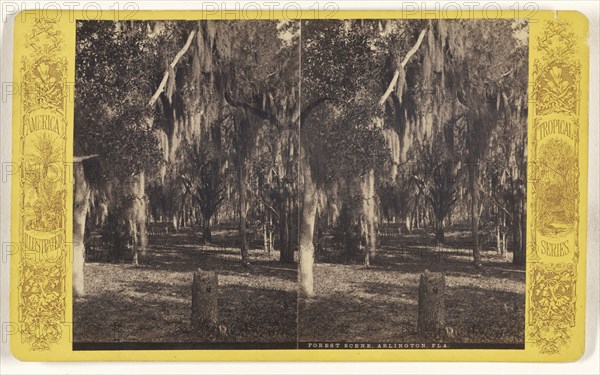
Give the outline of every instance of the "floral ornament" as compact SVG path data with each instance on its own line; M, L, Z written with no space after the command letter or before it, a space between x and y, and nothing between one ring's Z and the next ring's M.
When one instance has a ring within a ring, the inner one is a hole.
M540 109L547 110L553 110L559 112L574 112L576 103L575 89L574 85L567 79L566 75L567 71L558 66L553 66L543 81L543 86L541 90L541 96Z
M568 81L563 80L562 73L562 69L556 66L551 69L551 80L547 80L547 84L550 91L554 92L558 96L563 96L567 94L566 88L567 89L569 85Z
M54 86L56 83L56 78L50 76L49 71L49 65L45 63L41 63L38 67L37 70L39 74L36 78L36 82L40 85L50 86Z
M540 347L540 352L543 354L557 354L560 352L560 348L565 345L570 341L569 327L566 323L559 321L555 321L546 326L534 326L528 337L536 342L537 346Z
M547 59L555 60L559 60L568 55L575 55L576 39L576 35L573 31L570 23L559 20L555 20L553 21L547 21L545 25L545 32L538 37L537 50L543 52L546 56Z
M528 336L540 348L540 352L546 354L556 354L560 352L560 348L567 344L570 340L570 326L574 324L575 304L576 299L575 292L575 270L570 263L544 267L535 267L533 275L532 285L530 289L531 301L530 309L533 319Z
M50 65L42 61L37 67L34 73L35 92L37 95L37 104L41 107L45 109L56 106L60 102L61 96L60 85L58 85L58 80L56 76L60 77L58 72L52 71Z
M60 165L64 149L57 137L48 133L42 132L34 137L31 148L24 158L25 162L22 178L23 182L23 189L26 193L28 198L24 205L25 211L24 220L25 230L52 231L62 227L66 193L64 186L56 181L56 176L63 172Z
M22 323L22 333L26 341L31 343L32 350L48 350L51 343L57 342L62 334L59 317L63 315L65 303L62 297L64 293L64 283L61 277L62 272L60 262L47 267L36 267L28 263L22 268L23 276L21 287L21 311L23 316Z
M58 50L63 47L63 40L62 33L57 26L57 21L55 20L44 18L38 18L31 33L27 34L27 47L33 49L36 55L49 56L47 55L56 54Z
M65 93L61 83L66 72L66 58L60 56L60 52L64 45L64 39L62 31L58 28L56 20L41 17L36 20L31 32L26 35L26 48L32 52L33 61L24 56L22 61L23 69L23 105L25 112L30 112L40 107L46 109L51 107L59 109L63 104Z

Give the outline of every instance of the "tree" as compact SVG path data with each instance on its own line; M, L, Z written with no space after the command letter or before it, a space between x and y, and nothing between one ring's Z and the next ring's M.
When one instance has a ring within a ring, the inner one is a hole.
M438 243L445 243L444 228L444 222L451 212L454 205L458 201L457 184L458 165L457 161L453 156L452 144L447 140L439 139L439 133L431 145L416 145L418 152L417 160L415 162L415 173L413 177L420 191L430 204L435 217L435 236Z
M96 155L103 166L101 184L94 190L108 196L108 211L109 221L115 223L113 232L106 233L111 239L122 238L124 242L134 241L134 263L137 259L138 250L144 251L146 244L146 173L156 171L162 162L162 154L154 125L155 112L151 98L162 92L164 84L158 84L163 68L161 61L175 55L173 49L187 24L180 24L178 28L172 23L164 25L150 21L132 22L91 21L77 23L77 42L75 132L75 154L80 155ZM127 233L122 236L114 232L125 229ZM118 248L128 248L123 244L114 244Z
M420 22L409 25L400 21L356 20L324 21L303 21L302 90L301 134L301 168L304 179L303 200L306 205L302 219L300 243L301 253L300 276L304 293L310 296L312 292L312 273L313 253L312 238L316 209L314 200L320 186L341 175L358 177L354 182L360 186L362 198L363 235L366 239L365 254L365 265L375 256L378 207L375 187L378 173L383 176L385 168L389 169L392 159L388 146L385 130L387 126L394 127L393 118L398 117L401 111L398 94L403 92L405 67L419 48L425 34ZM386 77L391 77L388 85L382 86ZM323 111L328 109L331 113L323 117Z
M224 168L221 156L215 144L201 144L188 145L182 148L185 154L183 157L184 172L179 176L185 188L186 193L191 196L193 204L198 207L202 215L203 233L203 237L206 242L212 242L211 221L216 214L219 207L225 198L224 192L223 181Z
M512 20L500 19L496 20L462 20L444 21L445 27L436 34L450 58L444 60L444 90L460 102L459 111L463 115L466 128L466 163L468 170L468 189L470 193L471 229L473 241L473 256L476 267L481 265L481 246L479 237L480 209L481 162L488 148L490 137L503 115L503 111L513 103L507 103L501 106L504 97L509 97L515 100L522 98L523 91L513 92L513 84L516 79L522 79L523 70L523 42L516 36L515 29L524 27ZM515 69L515 60L520 62Z
M263 222L263 230L267 230L271 222L278 230L280 259L281 263L289 263L294 261L294 248L295 237L293 232L297 225L297 203L296 199L298 190L297 155L298 132L291 127L264 127L257 138L257 147L252 159L251 190L259 206L262 205L263 210L259 215ZM265 243L269 242L267 237Z
M257 136L263 126L286 127L293 127L297 116L298 81L297 70L299 29L295 22L280 23L273 21L249 21L247 22L219 22L217 28L225 35L236 35L225 42L229 52L219 68L218 73L220 90L226 103L231 107L234 121L233 133L237 182L239 225L241 252L243 265L249 263L248 253L247 226L248 161L255 148Z

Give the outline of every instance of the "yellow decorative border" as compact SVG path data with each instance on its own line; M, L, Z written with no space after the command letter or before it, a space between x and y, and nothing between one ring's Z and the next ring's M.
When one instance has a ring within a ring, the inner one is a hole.
M32 351L48 350L60 340L65 320L67 299L66 284L67 271L66 258L67 198L67 161L71 152L67 152L67 123L65 118L67 109L67 58L61 54L66 47L63 36L55 21L39 17L25 35L25 53L22 57L20 66L21 82L21 115L15 133L20 142L19 165L18 181L20 194L19 237L20 242L19 295L18 316L21 339Z
M13 175L11 237L18 250L11 253L11 350L19 359L41 361L142 360L199 361L489 361L566 361L578 359L583 354L585 327L585 270L587 207L588 49L585 43L588 21L581 13L541 11L526 17L530 20L528 149L526 346L523 350L267 350L73 351L71 339L72 303L71 257L73 194L72 190L73 106L75 50L75 20L91 18L86 11L57 12L45 10L18 14L15 21L14 82L21 89L13 100L13 159L18 165L18 173ZM313 11L294 11L293 18L489 18L485 12L463 12L339 11L326 14ZM262 12L131 12L127 19L261 19L290 17L290 11L269 11ZM115 11L103 11L94 13L94 19L113 19ZM493 17L514 18L515 11L501 11ZM575 207L571 215L560 215L560 207ZM566 174L557 176L554 166L560 161ZM44 155L52 155L51 162L35 163Z
M541 30L534 43L537 55L533 60L530 109L534 130L530 132L529 157L529 173L530 202L528 234L533 253L529 259L528 276L528 338L543 354L558 355L573 343L574 329L577 325L578 299L584 299L577 292L581 218L580 204L582 196L580 187L581 171L580 160L587 157L587 153L581 154L581 141L587 142L586 129L580 126L581 108L587 105L587 101L582 102L582 59L577 50L584 47L579 43L573 21L557 18L543 21Z

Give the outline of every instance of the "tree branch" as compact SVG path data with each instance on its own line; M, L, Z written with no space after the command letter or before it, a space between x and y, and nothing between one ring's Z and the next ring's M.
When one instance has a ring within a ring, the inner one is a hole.
M421 32L414 46L410 49L402 62L400 66L395 72L393 77L387 89L380 99L378 104L383 105L388 97L392 92L398 80L400 73L400 69L404 69L411 57L416 53L420 46L429 28L424 28Z
M513 220L513 215L504 207L499 203L493 195L489 193L480 185L479 186L479 190L486 195L491 198L493 202L496 206L502 210Z
M303 110L301 112L298 116L300 117L300 126L302 127L306 119L310 113L311 112L322 103L330 101L334 101L334 99L329 97L324 97L315 101L310 104ZM299 118L295 118L293 122L294 124L298 119Z
M190 180L186 177L183 175L181 175L179 176L186 190L185 193L186 194L190 193L193 197L192 188L192 184Z
M278 222L279 222L280 217L278 212L270 205L268 204L262 195L256 192L255 192L251 189L249 189L249 191L257 196L262 202L265 206L266 207L274 213Z
M73 158L73 162L76 163L81 162L88 159L97 157L100 155L96 154L92 154L94 155L78 156L74 156Z
M237 101L232 98L230 93L224 92L224 97L227 103L233 107L242 108L246 109L263 119L271 121L271 122L276 123L277 119L273 114L255 107L243 102Z
M174 59L169 66L165 71L163 78L156 91L149 101L148 106L152 106L156 101L164 90L169 76L169 70L174 69L176 65L182 56L186 53L189 48L196 33L196 31L192 30L187 39L186 43L182 48L176 55Z

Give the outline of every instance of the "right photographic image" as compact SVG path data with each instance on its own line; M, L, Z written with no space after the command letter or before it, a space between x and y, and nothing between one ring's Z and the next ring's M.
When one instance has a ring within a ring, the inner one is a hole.
M441 348L522 349L525 345L527 146L529 21L512 19L444 19L426 20L392 19L301 20L301 52L299 186L299 257L298 348Z

